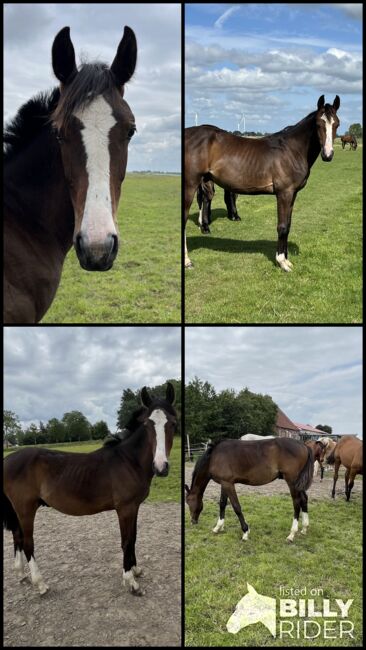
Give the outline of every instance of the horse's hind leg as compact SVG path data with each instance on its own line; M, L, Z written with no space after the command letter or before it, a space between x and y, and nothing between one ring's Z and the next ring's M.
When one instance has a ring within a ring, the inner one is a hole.
M335 488L338 477L338 473L340 465L340 462L336 460L335 463L334 472L333 487L331 495L333 499L334 497L335 499Z
M13 531L14 555L15 555L14 566L15 570L18 575L18 578L20 582L24 581L27 577L25 570L25 555L23 549L23 534L20 526L15 530Z
M351 495L351 491L354 485L354 480L357 473L357 470L351 467L349 471L349 479L348 486L346 486L346 500L349 501Z
M225 510L227 505L228 497L222 487L221 486L220 505L220 515L216 525L213 529L213 533L218 533L224 529L225 517Z
M248 540L248 535L250 531L249 527L247 523L244 518L234 485L230 483L225 483L222 487L229 498L234 511L238 518L243 532L242 540Z
M301 493L291 486L289 486L293 502L294 510L294 516L290 533L287 538L287 542L293 542L295 535L298 531L298 522L300 513L301 505Z
M306 536L308 525L309 527L308 505L308 497L305 491L300 492L300 503L302 514L302 528L301 533Z
M32 583L37 586L41 595L45 594L49 589L48 585L44 582L34 557L34 541L33 536L34 520L37 508L37 506L31 507L21 515L19 517L20 524L23 532L23 550L28 563L31 574Z
M186 235L186 225L188 220L189 212L194 196L200 181L200 178L196 183L192 183L188 184L186 180L185 191L184 204L185 214L185 268L192 268L193 266L188 254Z
M346 468L345 477L345 494L347 498L348 496L347 500L349 500L348 493L348 487L350 473L350 469L348 468Z

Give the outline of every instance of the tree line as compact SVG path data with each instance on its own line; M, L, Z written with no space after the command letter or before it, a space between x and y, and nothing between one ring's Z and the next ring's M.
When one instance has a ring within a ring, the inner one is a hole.
M206 441L210 439L214 441L220 438L238 438L244 434L251 433L262 435L270 435L274 433L278 406L269 395L256 394L245 388L237 392L231 389L225 389L220 392L216 392L214 387L208 382L195 377L185 388L185 429L190 438L190 444Z
M3 439L12 445L22 445L45 444L68 442L78 442L90 440L99 440L103 439L112 433L105 421L101 420L92 424L81 411L71 411L64 414L61 419L52 418L47 422L32 423L27 427L22 427L18 415L12 411L5 410L3 416ZM117 414L116 432L125 428L133 412L141 406L140 391L128 388L123 390ZM177 380L169 380L174 385L176 396L176 409L179 414L181 411L181 382ZM161 397L165 397L166 383L149 388L149 393Z

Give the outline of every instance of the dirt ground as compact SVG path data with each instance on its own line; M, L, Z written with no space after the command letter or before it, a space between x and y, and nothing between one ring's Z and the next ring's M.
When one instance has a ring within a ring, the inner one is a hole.
M181 512L179 504L160 504L142 504L139 512L136 551L138 565L144 569L144 576L138 580L147 593L141 597L132 596L122 584L122 558L118 520L116 512L105 512L94 516L76 517L66 516L50 508L39 508L35 523L35 556L43 578L51 589L42 598L29 580L19 584L13 567L13 548L11 532L4 533L4 646L181 646Z
M249 494L272 496L283 494L289 494L289 489L285 480L276 480L271 483L261 486L250 486L237 484L235 486L238 496ZM320 473L314 478L311 486L307 493L310 503L312 498L318 499L331 498L331 493L333 485L333 470L329 470L324 472L324 479L320 483ZM203 497L219 501L220 495L220 486L214 482L210 480ZM344 473L340 470L336 487L336 498L344 498ZM185 482L190 486L194 464L186 463L185 470ZM352 494L362 494L362 481L358 477L355 481L351 496L352 500Z

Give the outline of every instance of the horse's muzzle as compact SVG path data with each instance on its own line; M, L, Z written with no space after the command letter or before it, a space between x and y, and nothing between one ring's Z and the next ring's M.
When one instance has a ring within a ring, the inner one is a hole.
M111 268L118 252L118 236L115 234L109 234L103 242L94 243L90 243L87 236L80 233L75 237L74 243L76 252L81 266L84 270L91 271L106 271Z
M154 475L160 477L164 477L168 476L169 472L169 463L167 462L165 462L162 469L158 469L153 462L153 469Z
M334 150L331 151L329 155L326 155L324 151L324 149L322 149L321 152L321 156L323 161L326 162L331 162L333 158L334 154Z

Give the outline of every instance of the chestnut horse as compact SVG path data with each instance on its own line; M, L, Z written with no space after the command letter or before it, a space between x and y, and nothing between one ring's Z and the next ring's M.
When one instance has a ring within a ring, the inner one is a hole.
M350 144L350 149L356 150L357 148L357 141L354 135L345 135L340 138L341 139L342 149L345 149L345 144Z
M134 116L123 97L124 87L134 73L137 54L136 38L132 30L126 26L111 67L103 63L83 64L78 71L69 27L65 27L55 37L52 48L52 62L54 74L61 84L51 92L40 94L21 107L16 117L5 129L4 220L4 322L11 324L38 323L50 307L59 284L66 256L73 243L82 269L90 271L108 271L112 266L118 252L117 207L126 170L128 144L136 129Z
M307 440L305 443L306 446L310 448L313 454L314 464L314 476L318 473L315 471L315 467L317 469L316 463L320 465L321 473L320 482L323 480L324 468L323 464L326 446L321 440L313 441L315 440Z
M228 497L241 525L244 540L248 539L249 527L244 518L235 488L235 482L250 485L265 485L280 477L288 483L293 502L294 516L290 533L286 540L292 543L298 528L298 521L301 509L302 513L302 533L306 534L309 522L306 490L311 486L313 471L313 459L311 450L302 443L294 439L277 437L269 440L249 441L226 439L208 445L206 452L196 462L192 477L191 487L185 486L187 503L189 507L192 523L196 524L203 507L203 495L208 483L211 479L221 485L220 510L219 520L212 532L217 533L224 528L225 511Z
M317 109L296 124L271 135L256 139L236 136L214 126L206 125L187 128L185 134L185 222L186 224L193 198L202 180L206 181L211 180L227 190L240 194L275 194L277 199L278 225L278 238L276 261L284 271L290 271L293 265L288 259L288 236L290 231L292 211L297 194L306 185L312 166L320 154L323 161L330 162L334 156L333 142L340 122L337 113L341 100L337 94L332 105L326 103L323 95L318 99ZM185 265L188 268L192 266L186 246Z
M355 476L358 474L363 474L363 442L354 436L347 435L342 437L340 441L335 446L334 450L327 459L327 463L335 465L332 494L333 499L335 496L335 488L338 477L339 466L342 464L346 467L345 480L345 488L346 500L349 501L354 483Z
M54 451L44 448L28 448L14 452L4 460L3 522L5 528L13 533L15 569L21 582L26 578L24 558L28 562L32 583L37 586L41 595L48 591L34 558L33 526L36 513L40 506L50 506L65 514L77 516L90 515L105 511L116 510L119 521L123 554L123 581L134 595L144 595L136 579L142 572L137 566L135 548L138 510L141 504L148 496L153 476L167 476L169 471L168 459L176 426L176 412L174 408L174 387L168 381L165 400L151 397L145 386L141 392L142 407L132 415L124 433L124 437L106 441L103 447L91 453L77 453Z

